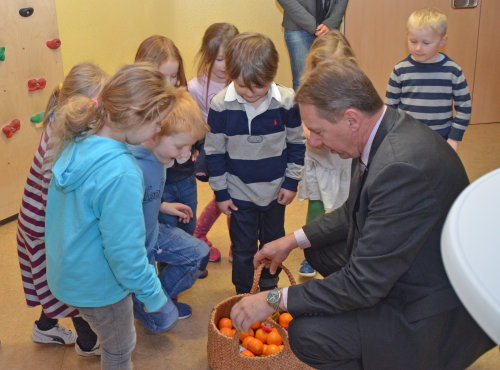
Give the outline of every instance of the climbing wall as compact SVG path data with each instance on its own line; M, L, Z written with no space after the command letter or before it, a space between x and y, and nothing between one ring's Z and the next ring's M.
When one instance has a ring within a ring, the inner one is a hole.
M55 6L55 0L0 0L0 7L0 95L0 221L13 216L18 212L27 175L37 146L41 131L36 125L40 120L51 92L64 79L60 47L64 47L59 39Z

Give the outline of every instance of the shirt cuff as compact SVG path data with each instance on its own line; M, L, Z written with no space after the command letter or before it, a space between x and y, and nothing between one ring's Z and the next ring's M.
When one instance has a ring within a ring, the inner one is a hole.
M311 247L311 244L302 228L295 231L294 230L294 235L298 246L299 248L304 249Z
M284 307L286 311L288 311L287 307L288 291L288 287L284 287L283 289L282 287L282 302Z

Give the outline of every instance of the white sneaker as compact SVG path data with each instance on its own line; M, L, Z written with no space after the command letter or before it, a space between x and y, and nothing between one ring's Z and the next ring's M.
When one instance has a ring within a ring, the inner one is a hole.
M73 331L62 327L57 324L52 328L48 330L44 331L40 330L35 323L33 328L32 335L32 340L37 343L47 344L49 343L65 345L71 345L75 343L77 336Z
M93 348L89 351L85 351L79 346L77 342L75 344L75 349L77 354L84 357L99 356L101 356L101 351L99 341L98 339L97 341Z

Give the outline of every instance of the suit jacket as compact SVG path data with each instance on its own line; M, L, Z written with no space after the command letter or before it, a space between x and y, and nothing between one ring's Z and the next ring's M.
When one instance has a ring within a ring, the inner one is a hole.
M284 11L282 26L288 30L304 30L313 35L314 35L316 27L318 26L316 19L316 0L278 0ZM331 29L339 29L346 9L348 0L331 0L325 18L322 23Z
M432 344L453 348L440 333L446 332L447 314L458 307L463 308L451 286L444 269L440 252L440 239L442 227L452 203L469 182L464 168L457 154L439 135L405 113L388 108L372 143L367 169L361 181L359 177L359 161L353 160L352 179L349 198L343 207L303 227L313 248L327 248L335 243L340 256L347 261L343 267L320 280L314 280L289 288L288 309L292 315L331 315L356 310L363 349L363 363L366 368L405 368L439 368L448 366L451 360L429 344L436 338L444 342ZM460 333L455 334L457 341L461 339Z

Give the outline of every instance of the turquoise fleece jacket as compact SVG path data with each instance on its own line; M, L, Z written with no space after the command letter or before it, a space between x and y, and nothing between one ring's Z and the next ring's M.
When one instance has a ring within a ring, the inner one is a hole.
M98 307L116 303L130 293L134 293L150 312L160 309L167 300L153 266L148 263L145 246L145 227L142 206L144 187L142 172L124 143L108 138L93 135L80 142L68 144L52 169L53 176L48 193L46 221L47 278L50 289L59 300L76 307Z

